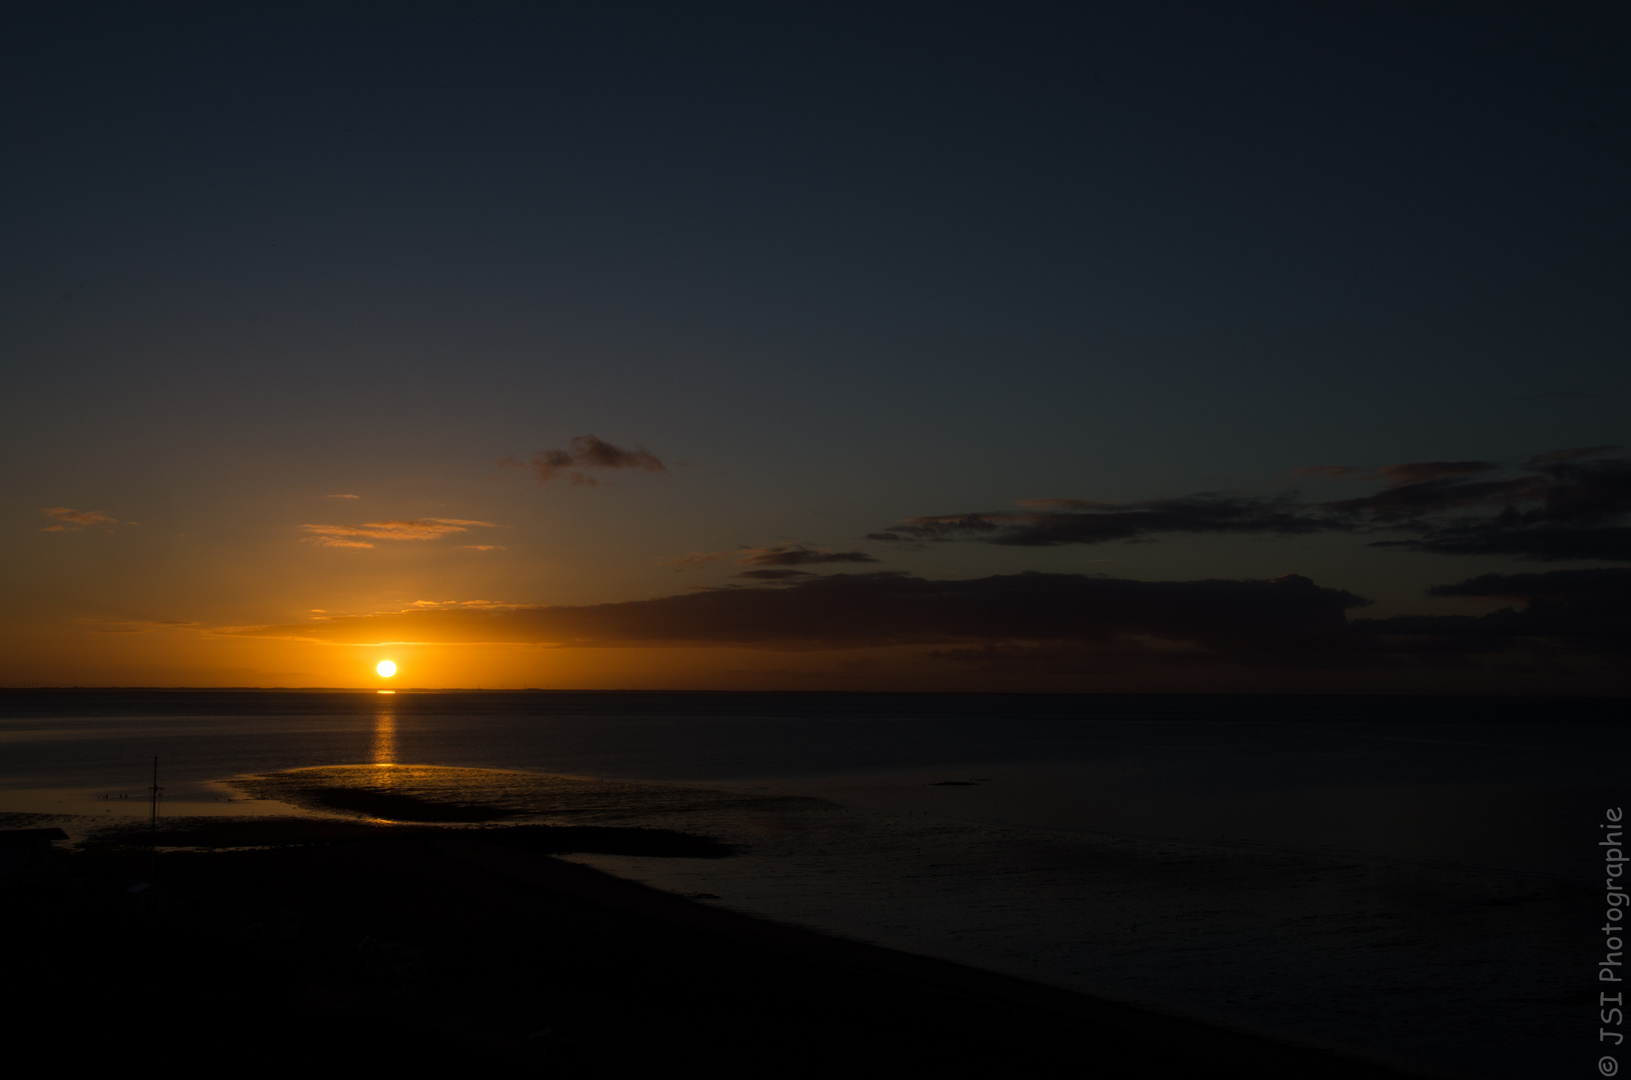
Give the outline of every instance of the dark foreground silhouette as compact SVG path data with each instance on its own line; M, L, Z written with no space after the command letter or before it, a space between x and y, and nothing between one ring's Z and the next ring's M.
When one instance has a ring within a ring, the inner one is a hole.
M628 1076L705 1073L723 1076L870 1074L1051 1075L1062 1069L1092 1077L1380 1078L1402 1075L1346 1058L1239 1034L976 970L783 926L630 883L544 853L654 844L648 854L719 855L701 838L609 836L658 830L588 829L576 838L537 829L443 830L338 823L325 834L307 821L305 834L239 822L236 842L285 844L269 849L150 853L111 842L61 857L49 887L11 890L0 902L12 933L6 972L14 1001L10 1027L66 1064L117 1067L305 1068L520 1068L563 1075ZM157 887L129 889L156 868Z

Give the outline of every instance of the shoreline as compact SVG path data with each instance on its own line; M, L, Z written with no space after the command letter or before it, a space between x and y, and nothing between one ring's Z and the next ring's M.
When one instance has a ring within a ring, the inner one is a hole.
M711 935L772 954L983 1004L1043 1016L1074 1028L1080 1036L1116 1046L1131 1058L1161 1053L1214 1075L1301 1078L1316 1076L1333 1080L1394 1077L1428 1080L1427 1074L1406 1071L1344 1052L1246 1032L1140 1006L1121 1003L1009 975L809 929L698 902L565 859L532 856L484 839L449 838L430 842L437 852L503 876L682 930Z

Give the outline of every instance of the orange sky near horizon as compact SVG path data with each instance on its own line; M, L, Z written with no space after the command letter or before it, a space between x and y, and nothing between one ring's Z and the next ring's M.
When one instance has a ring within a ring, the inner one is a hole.
M467 689L995 692L1214 693L1455 693L1584 694L1622 692L1616 681L1589 680L1562 673L1543 679L1514 673L1496 677L1476 667L1455 671L1278 671L1271 682L1248 668L1218 666L1181 670L1127 664L1090 670L1006 670L950 663L922 645L818 650L651 646L566 648L517 643L344 644L218 634L188 627L111 635L72 627L38 633L0 633L0 687L210 687L429 690ZM380 678L374 667L385 658L399 665L395 677Z
M30 567L0 620L0 686L326 687L1060 692L1623 693L1625 675L1589 637L1577 661L1535 663L1521 634L1491 651L1467 617L1512 620L1528 589L1614 590L1622 572L1608 567L1536 574L1519 558L1446 561L1354 541L1369 525L1332 517L1348 502L1288 502L1286 496L1203 496L1152 504L1064 503L973 519L976 540L995 529L1114 529L1207 505L1267 516L1263 529L1285 531L1277 515L1300 514L1314 535L1285 537L1165 535L1159 543L1014 545L939 541L934 530L963 529L965 519L910 519L893 534L830 533L810 543L785 538L730 546L675 517L675 498L706 493L712 480L594 440L601 463L579 462L596 483L558 485L471 474L423 487L418 497L314 496L245 509L235 518L185 508L135 514L53 507L12 524L10 565ZM1398 500L1413 488L1498 476L1524 499L1540 484L1604 485L1626 467L1601 446L1517 463L1429 463L1371 471L1369 500ZM1429 590L1482 568L1491 586ZM691 544L674 544L651 521L666 520ZM400 665L388 684L374 670L384 658Z

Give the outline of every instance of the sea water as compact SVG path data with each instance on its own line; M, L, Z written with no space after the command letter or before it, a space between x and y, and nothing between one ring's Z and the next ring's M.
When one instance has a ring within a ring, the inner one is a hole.
M1278 1036L1331 1046L1440 1074L1498 1078L1562 1075L1595 1067L1599 824L1606 808L1627 803L1625 704L1610 700L1204 696L547 693L96 692L0 693L0 813L57 815L71 833L147 812L152 760L158 758L165 815L269 814L290 808L249 801L224 782L237 775L327 765L429 765L514 770L698 786L752 796L665 809L664 800L602 812L596 820L702 832L738 846L736 859L695 860L579 855L577 861L739 910Z

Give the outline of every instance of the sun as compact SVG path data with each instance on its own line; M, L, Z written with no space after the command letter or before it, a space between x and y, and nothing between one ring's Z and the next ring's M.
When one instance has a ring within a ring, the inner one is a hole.
M397 666L392 660L382 660L377 665L376 670L379 676L386 678L394 676L397 670Z

